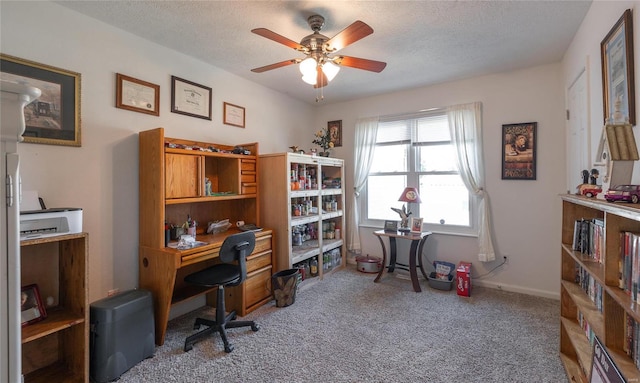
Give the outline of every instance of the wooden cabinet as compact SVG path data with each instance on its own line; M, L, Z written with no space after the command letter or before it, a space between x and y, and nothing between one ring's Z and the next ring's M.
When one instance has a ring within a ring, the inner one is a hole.
M260 212L264 225L272 228L278 237L276 248L277 258L276 262L278 271L295 267L303 267L312 261L317 262L319 277L334 269L345 265L345 249L343 237L345 225L344 202L344 161L340 159L313 156L295 153L261 154L259 164Z
M257 177L258 173L258 143L237 145L243 148L242 154L233 146L165 137L163 127L139 133L139 243L139 270L140 288L151 290L154 300L156 344L163 345L170 311L173 305L204 294L208 305L215 306L215 289L201 288L186 284L182 279L188 274L216 263L220 247L227 235L239 232L234 223L238 221L260 225ZM271 276L273 272L273 232L266 229L256 233L256 249L247 259L248 274L247 279L241 286L225 289L227 308L243 316L271 300ZM180 225L186 221L188 216L197 222L196 239L204 244L195 248L179 250L171 245L165 248L165 224ZM233 226L226 232L215 234L206 234L207 223L228 219Z
M88 234L82 233L26 240L21 241L21 285L37 284L48 316L43 320L22 327L22 371L25 383L38 382L89 382L89 317L87 284Z
M566 195L562 197L563 214L562 225L561 274L561 310L560 355L570 382L589 382L593 357L593 346L589 338L595 335L606 348L613 361L627 381L640 381L640 373L634 361L638 356L632 357L626 352L633 337L632 332L626 331L640 321L640 307L620 285L623 257L623 240L625 232L640 233L640 210L637 205L622 203L610 203L582 196ZM600 234L592 235L593 251L583 253L574 250L576 220L594 220L603 226L593 229Z

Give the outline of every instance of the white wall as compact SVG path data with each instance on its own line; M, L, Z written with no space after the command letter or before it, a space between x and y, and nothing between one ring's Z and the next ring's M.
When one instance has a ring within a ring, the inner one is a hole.
M473 262L474 275L483 275L499 264L503 255L508 257L508 264L489 275L473 282L509 290L553 297L557 297L559 289L560 201L558 195L564 191L564 107L560 64L555 64L476 78L322 107L316 121L319 127L331 120L343 120L343 147L335 150L336 157L344 158L347 164L353 163L354 125L357 118L396 114L477 101L483 102L483 135L485 164L486 188L491 200L497 261L487 263L479 262L477 256L477 238L437 235L428 240L426 254L430 260L438 259L452 262L467 261ZM501 180L502 124L532 122L538 122L537 153L537 181L512 180ZM362 228L361 233L363 253L380 255L379 243L371 233L376 228ZM347 190L352 190L353 168L350 164L347 168Z
M300 129L313 112L310 106L203 63L49 2L2 2L0 6L0 45L2 53L81 73L82 148L29 144L20 144L23 190L37 190L49 207L81 207L84 214L83 229L89 233L89 297L92 302L105 296L111 288L130 289L138 286L138 132L163 126L167 136L228 144L259 142L261 152L280 152L309 135ZM115 73L121 73L160 85L160 118L115 108ZM170 112L170 78L171 74L213 88L213 122ZM223 101L243 106L246 110L246 129L223 125L221 117Z
M633 39L635 43L634 53L635 77L636 120L640 119L640 107L638 103L640 94L640 87L636 84L640 74L640 49L638 44L640 40L640 29L638 25L638 15L636 7L640 6L640 1L594 1L562 62L563 68L564 88L565 92L577 76L582 70L586 70L589 92L588 98L589 104L590 136L592 161L594 161L597 154L597 148L604 122L603 107L603 96L601 58L601 49L600 44L602 40L622 15L626 9L633 9L633 20L634 28ZM635 164L632 182L640 183L640 167ZM640 143L640 134L635 126L634 131L637 143Z

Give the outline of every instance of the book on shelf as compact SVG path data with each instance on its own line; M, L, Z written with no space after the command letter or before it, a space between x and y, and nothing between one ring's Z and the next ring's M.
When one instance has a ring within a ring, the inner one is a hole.
M575 221L574 226L574 231L572 249L585 255L600 263L604 263L604 220L597 218L592 219L580 219Z

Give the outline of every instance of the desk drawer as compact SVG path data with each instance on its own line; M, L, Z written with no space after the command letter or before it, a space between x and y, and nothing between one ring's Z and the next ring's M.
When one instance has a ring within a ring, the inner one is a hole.
M245 159L241 160L241 171L245 171L254 172L256 171L256 161L254 160Z
M252 254L255 254L263 252L267 250L271 250L272 248L272 242L271 244L272 235L267 235L265 236L256 238L256 242L254 250Z
M251 256L247 258L247 273L251 273L251 272L262 268L266 266L272 266L272 251L265 251L260 253L256 253L254 252Z
M269 266L250 275L244 283L246 308L248 308L271 296L271 276L272 267Z

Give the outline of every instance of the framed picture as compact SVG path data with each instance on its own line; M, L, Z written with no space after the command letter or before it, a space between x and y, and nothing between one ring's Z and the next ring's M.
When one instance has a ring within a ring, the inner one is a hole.
M398 221L386 220L385 219L384 227L384 231L389 232L397 232L398 228Z
M36 284L25 286L21 288L21 324L23 326L40 321L46 318L46 311L41 299L38 288Z
M245 128L245 108L225 102L223 104L223 124L230 125L238 127Z
M81 87L81 75L78 73L31 61L7 55L0 54L0 79L14 82L23 83L40 89L42 93L39 98L24 108L25 130L23 134L24 142L44 144L74 146L81 147L81 125L80 121L81 101L80 91Z
M159 116L159 109L160 89L159 85L154 84L118 73L116 73L116 107L136 112Z
M412 217L410 223L410 232L413 233L421 233L422 231L423 218L420 218Z
M536 134L537 122L529 122L527 123L507 124L502 126L502 180L536 180Z
M212 120L212 89L171 75L172 82L171 91L171 112L209 120Z
M604 118L605 122L612 119L618 108L621 119L628 118L630 124L635 126L635 106L633 42L632 9L627 9L606 36L601 43Z
M329 121L328 124L328 130L330 138L330 141L334 143L334 147L341 147L342 145L342 123L341 119L336 121Z

